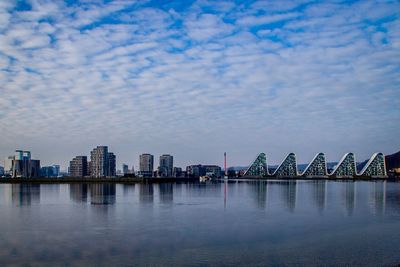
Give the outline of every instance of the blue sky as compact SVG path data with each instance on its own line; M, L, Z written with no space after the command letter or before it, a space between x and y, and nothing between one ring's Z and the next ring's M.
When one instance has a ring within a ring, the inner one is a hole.
M87 155L95 145L106 145L117 154L118 165L125 163L138 165L138 155L147 151L157 157L163 153L173 154L177 166L199 163L223 164L223 152L227 151L230 165L248 165L259 152L266 152L269 164L277 164L290 152L295 152L300 163L309 162L317 152L326 152L328 161L338 161L345 152L353 151L361 161L378 151L388 154L400 150L400 44L399 1L120 1L56 1L38 0L16 1L0 0L0 155L2 159L16 149L28 149L45 164L61 164L64 168L75 155Z

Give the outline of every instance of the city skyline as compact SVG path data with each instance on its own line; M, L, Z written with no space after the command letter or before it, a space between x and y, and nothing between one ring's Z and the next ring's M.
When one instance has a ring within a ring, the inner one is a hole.
M138 170L138 155L146 151L155 155L173 154L176 167L194 164L223 164L223 152L228 153L228 166L247 166L259 152L267 152L270 164L278 164L289 152L296 152L298 162L309 162L318 152L324 152L328 159L338 159L350 150L361 160L369 159L374 152L381 152L388 155L399 150L400 84L399 62L400 54L399 3L395 1L344 1L340 3L318 3L310 1L247 1L241 4L225 1L182 1L161 4L154 1L61 2L39 1L0 2L0 118L1 130L0 157L4 159L19 148L34 152L44 165L60 164L64 170L75 155L88 155L88 151L100 144L107 145L117 156L117 166L126 163Z

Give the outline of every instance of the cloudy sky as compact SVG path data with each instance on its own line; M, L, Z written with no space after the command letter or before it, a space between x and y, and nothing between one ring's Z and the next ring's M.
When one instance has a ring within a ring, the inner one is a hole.
M3 159L17 149L31 150L34 157L42 160L42 164L61 164L64 169L75 155L87 155L95 145L106 145L117 154L118 168L124 162L137 167L139 154L147 151L157 157L163 153L173 154L177 166L199 163L222 164L224 150L228 153L230 165L249 165L259 152L266 152L269 164L279 164L288 152L295 152L300 163L309 162L317 152L326 152L328 161L337 161L346 151L353 151L360 162L379 150L388 155L400 149L400 1L358 1L188 1L78 1L30 0L22 1L0 0L0 155Z

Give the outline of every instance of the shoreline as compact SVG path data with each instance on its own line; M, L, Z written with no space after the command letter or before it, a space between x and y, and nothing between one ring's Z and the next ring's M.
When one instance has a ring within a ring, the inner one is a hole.
M55 184L92 183L104 183L127 184L137 184L160 183L200 183L199 178L174 178L170 177L160 178L156 177L148 178L133 177L109 178L89 178L79 177L57 178L0 178L0 184L21 184L28 183L51 184ZM217 181L239 182L246 181L322 181L320 180L329 181L400 181L399 177L358 177L354 178L324 177L312 177L308 178L302 177L237 177L239 178L219 179L213 180L210 182Z

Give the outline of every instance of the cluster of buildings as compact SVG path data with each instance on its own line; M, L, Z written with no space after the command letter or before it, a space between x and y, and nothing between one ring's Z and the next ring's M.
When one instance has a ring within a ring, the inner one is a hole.
M202 176L206 176L218 178L223 175L221 167L216 165L188 165L184 171L179 167L174 166L174 159L172 155L168 154L164 154L159 157L159 163L156 170L154 164L154 155L147 153L139 155L139 169L136 173L134 168L130 169L127 164L122 164L122 171L116 172L116 155L108 150L108 146L98 146L90 152L90 159L86 156L77 156L70 161L67 175L73 177L86 177L101 178L122 176L129 177L135 176L142 177L155 177L196 178ZM368 160L362 163L357 164L354 153L347 153L330 171L324 153L318 153L302 172L299 171L295 153L289 153L280 165L275 168L268 167L265 153L260 153L254 162L245 170L241 170L237 172L231 169L227 169L226 176L231 177L322 177L344 178L367 177L387 177L385 157L382 153L376 153ZM60 166L56 165L40 167L40 160L32 159L30 151L16 150L15 154L6 158L4 168L0 168L0 175L14 178L59 177L63 176L60 172Z
M0 175L2 176L4 175L9 177L18 178L24 177L24 178L47 177L60 177L60 165L45 166L41 167L40 160L32 159L30 151L16 150L14 154L5 158L4 163L4 167L0 167Z
M69 168L69 176L76 177L84 177L88 176L97 178L104 177L116 177L116 157L114 153L108 151L108 146L98 146L90 152L90 160L89 162L87 156L77 156L70 161Z
M217 177L221 177L221 167L214 165L192 165L187 167L185 172L182 168L174 166L174 159L172 155L168 154L164 154L159 157L159 164L157 168L155 168L154 161L154 155L147 153L141 154L139 157L139 168L137 172L135 172L133 165L131 170L127 164L122 164L122 172L116 170L116 156L111 152L109 152L107 146L97 146L90 154L90 162L86 156L77 156L70 161L69 170L69 176L74 177L92 177L96 178L121 176L156 177L198 177L204 175L208 175Z
M189 177L197 177L206 175L214 177L221 177L222 172L221 167L214 165L193 165L187 166L185 171L179 167L174 166L174 159L172 155L166 154L159 156L159 164L155 169L154 155L147 153L139 155L139 168L136 172L132 164L131 170L127 164L122 164L122 171L116 171L116 155L108 150L108 146L98 146L91 151L89 156L82 155L74 157L69 163L68 173L61 173L59 165L43 166L40 165L40 160L32 159L30 151L16 150L14 155L6 157L4 163L4 167L0 167L0 176L16 178L56 177L68 176L73 177L88 177L99 178L123 176L128 177L138 176L139 177L174 177L178 178Z

